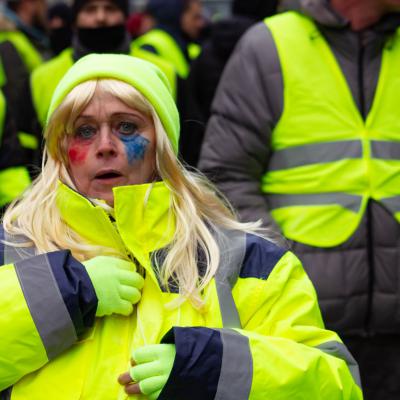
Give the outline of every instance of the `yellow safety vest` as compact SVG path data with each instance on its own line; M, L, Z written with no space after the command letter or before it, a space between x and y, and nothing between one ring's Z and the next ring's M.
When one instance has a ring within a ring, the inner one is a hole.
M287 238L310 245L322 247L336 246L347 240L357 228L363 216L369 199L373 199L385 205L400 222L400 119L398 115L398 95L400 91L400 45L399 30L386 44L382 53L382 66L373 104L367 118L363 119L354 101L344 76L328 44L310 19L295 12L289 12L264 20L274 37L281 64L284 86L284 105L282 115L273 132L271 143L273 151L268 168L261 182L261 189L266 195L272 215Z
M61 52L58 56L47 62L42 65L33 72L31 76L31 87L32 99L38 119L42 126L45 126L47 114L55 88L67 71L73 64L72 48L67 48ZM176 100L176 74L173 66L166 61L157 56L145 51L135 48L131 44L131 55L153 63L162 70L166 76L170 85L172 95Z
M16 31L4 31L0 33L0 42L9 41L13 44L20 55L28 71L31 72L37 67L42 64L43 60L41 55L22 32Z
M186 78L189 73L190 66L182 51L172 36L166 32L160 29L153 29L136 39L134 42L135 47L140 48L145 45L149 45L155 48L159 56L168 61L174 66L178 74L182 78ZM189 56L193 59L197 57L201 50L200 46L193 43L191 43L188 47Z

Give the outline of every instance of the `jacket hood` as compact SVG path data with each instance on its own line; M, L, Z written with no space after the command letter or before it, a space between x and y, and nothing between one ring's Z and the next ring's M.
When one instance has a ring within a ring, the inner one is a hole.
M290 10L299 12L311 18L320 25L333 28L344 28L349 26L349 21L338 13L332 8L330 0L283 0L280 5L280 11L286 11ZM378 23L371 27L374 30L381 32L393 32L400 24L400 13L389 13L382 18Z

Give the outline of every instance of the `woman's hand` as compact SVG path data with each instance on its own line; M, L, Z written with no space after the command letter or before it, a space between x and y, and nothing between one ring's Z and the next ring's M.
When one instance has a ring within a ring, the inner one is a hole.
M133 304L135 304L141 299L141 290L144 284L144 279L135 270L135 266L133 263L113 257L105 256L98 256L89 260L82 262L91 280L98 299L98 304L96 312L97 317L114 314L120 314L126 316L131 314L133 310Z
M127 394L145 394L151 400L156 400L161 392L167 381L171 372L175 358L176 350L174 344L158 344L154 345L150 345L139 348L133 351L131 363L133 365L129 372L123 374L117 379L120 384L125 386L125 390Z

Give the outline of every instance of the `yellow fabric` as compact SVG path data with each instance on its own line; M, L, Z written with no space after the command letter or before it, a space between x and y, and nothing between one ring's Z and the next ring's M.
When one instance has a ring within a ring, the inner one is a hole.
M18 132L18 138L20 143L22 147L35 150L36 149L38 148L38 142L37 137L29 133L21 132L22 131Z
M181 78L186 78L189 73L189 64L178 45L172 36L166 32L160 29L154 29L135 39L133 43L135 47L141 48L142 46L149 45L155 48L158 55L172 64Z
M24 354L24 360L29 363L33 370L39 368L47 362L47 355L36 329L23 295L14 266L10 264L0 267L0 292L2 296L0 318L0 330L2 333L0 343L0 392L8 386L10 381L16 376L21 376L21 372L26 366L21 361L21 354ZM16 336L20 339L18 341L14 340Z
M31 72L36 68L43 62L42 56L40 54L31 43L27 37L21 32L17 31L2 31L0 34L0 42L7 41L11 41L20 55L29 73Z
M271 213L287 238L314 246L325 247L337 246L347 240L357 228L364 213L369 198L379 199L400 194L400 160L372 159L371 154L371 140L376 140L400 143L400 119L392 117L397 115L397 100L400 87L400 78L398 71L400 64L400 41L398 32L383 51L381 71L373 105L367 119L363 120L355 104L345 79L329 46L310 19L294 12L289 12L264 20L272 33L278 52L282 68L284 87L284 106L282 115L273 132L271 144L274 151L310 144L352 140L360 141L362 148L362 157L295 167L267 172L262 179L262 191L266 194L295 194L341 193L361 196L361 208L356 212L336 204L287 206L273 209Z
M0 171L0 207L4 206L9 203L17 197L29 186L31 182L29 174L26 168L27 167L20 166L16 167L11 167Z

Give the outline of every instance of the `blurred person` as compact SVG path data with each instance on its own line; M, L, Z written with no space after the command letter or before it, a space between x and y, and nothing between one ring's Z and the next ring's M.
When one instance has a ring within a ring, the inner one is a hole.
M127 29L130 34L132 39L135 39L152 29L154 27L155 21L153 17L149 13L145 12L135 12L128 17L127 24Z
M26 154L26 150L22 147L17 134L15 123L5 96L0 88L0 216L1 218L7 206L28 187L31 181L26 165L29 160L29 154ZM0 83L4 78L3 74L0 69Z
M43 62L43 59L49 56L48 52L47 23L46 18L47 8L47 4L46 0L6 0L0 7L0 42L9 41L13 44L20 55L29 73Z
M179 135L179 117L166 77L154 64L122 54L91 54L76 62L62 79L53 95L45 131L46 151L42 173L32 186L5 214L1 230L0 273L0 389L2 398L38 400L196 399L253 400L296 398L322 400L362 400L357 366L336 333L324 329L314 290L297 257L269 241L254 223L240 224L205 178L184 169L177 159Z
M200 0L149 0L145 11L155 19L155 27L134 41L135 46L158 55L173 64L179 76L184 79L187 78L192 60L197 57L200 52L200 47L196 44L196 40L200 38L203 29L205 25L205 20L202 13L202 4Z
M243 221L262 219L263 225L282 234L292 245L293 251L299 256L316 287L326 326L339 332L359 363L366 400L399 399L400 393L400 288L397 281L400 270L400 119L398 115L398 96L400 85L400 38L398 31L400 23L400 0L301 0L293 3L294 10L267 19L253 27L243 36L226 67L215 98L200 157L200 168L212 178L238 211Z
M202 45L202 50L198 58L194 60L191 66L186 86L185 101L181 108L182 118L182 132L180 144L180 153L184 161L195 168L198 162L206 124L210 116L211 108L211 103L224 68L237 42L245 31L256 22L276 13L278 0L234 0L231 5L232 16L213 22L210 27L211 33L209 38Z
M50 43L50 47L52 51L53 55L57 55L63 50L71 45L72 33L72 10L66 3L60 2L56 3L49 7L48 14L49 39Z
M72 5L73 33L71 46L63 50L59 55L45 63L35 70L28 81L26 81L23 90L24 95L20 96L18 126L19 131L28 132L33 135L41 142L42 131L46 118L52 95L58 83L67 71L77 60L90 53L122 53L134 55L152 62L159 66L167 76L173 92L176 97L176 74L172 65L154 54L134 48L125 26L128 13L129 0L75 0Z

